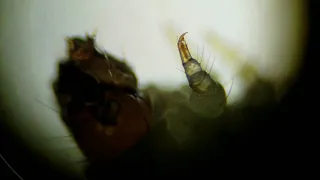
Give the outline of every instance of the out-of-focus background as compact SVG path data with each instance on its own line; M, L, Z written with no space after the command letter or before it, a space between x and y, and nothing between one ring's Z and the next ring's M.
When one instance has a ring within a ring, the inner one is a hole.
M184 32L190 32L185 36L194 57L222 83L227 91L233 86L227 104L239 103L247 88L257 77L266 79L274 84L279 99L293 80L301 62L307 25L305 19L305 7L302 1L296 0L142 0L119 0L115 1L107 0L57 0L53 1L35 0L3 0L0 4L0 92L2 104L1 110L7 115L6 121L16 134L28 142L32 148L43 153L50 161L77 171L83 157L59 118L51 87L52 81L56 74L57 61L66 56L66 45L64 37L74 35L83 35L97 31L97 40L100 46L120 58L124 58L131 64L139 78L141 88L152 82L160 87L174 89L187 82L183 72L176 45L177 38Z

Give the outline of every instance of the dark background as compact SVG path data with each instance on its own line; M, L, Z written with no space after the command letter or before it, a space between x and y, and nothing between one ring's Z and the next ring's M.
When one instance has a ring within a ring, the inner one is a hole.
M320 10L319 1L315 0L310 0L308 8L309 24L308 42L305 51L303 66L299 76L279 105L269 104L260 108L244 110L244 116L248 119L244 128L236 134L228 134L220 133L219 146L219 154L214 158L210 157L206 160L206 164L194 164L188 173L206 176L221 173L225 175L239 175L239 173L250 174L256 174L262 177L268 174L277 175L283 174L287 175L294 174L309 175L317 163L313 162L313 155L311 145L318 141L312 141L312 119L317 119L313 112L317 105L315 100L318 95L317 90L317 81L313 80L317 77L311 67L315 67L314 62L319 59L318 45L319 33L317 25ZM1 123L1 153L15 170L25 179L38 179L68 179L73 178L50 166L46 159L41 158L28 149L21 140L13 135L5 124ZM19 179L1 159L0 161L1 167L1 175L0 179ZM192 162L192 156L189 161Z

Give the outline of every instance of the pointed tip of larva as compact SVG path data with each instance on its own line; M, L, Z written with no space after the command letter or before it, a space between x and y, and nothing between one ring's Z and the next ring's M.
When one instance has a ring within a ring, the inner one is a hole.
M181 34L179 38L179 42L184 40L184 36L189 32L186 32L182 34L182 36Z

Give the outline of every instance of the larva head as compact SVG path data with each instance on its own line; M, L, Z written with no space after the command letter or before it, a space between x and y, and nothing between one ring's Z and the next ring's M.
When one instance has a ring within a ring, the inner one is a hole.
M88 60L94 55L95 49L95 36L91 35L93 36L86 35L86 39L85 39L81 37L77 37L77 36L66 38L67 43L68 47L68 51L70 59L73 60L77 61Z
M75 62L76 66L84 72L97 80L98 82L119 88L129 89L132 91L137 91L138 82L136 77L131 67L126 63L114 57L106 52L101 52L97 49L95 41L95 35L90 35L86 34L86 38L75 36L67 38L68 45L69 59Z
M148 122L150 121L152 111L148 99L118 86L113 86L103 83L97 83L93 78L76 67L73 62L68 61L60 64L58 80L54 87L59 102L63 110L63 118L70 129L79 147L87 158L89 162L95 162L108 161L117 157L127 150L134 146L148 131Z

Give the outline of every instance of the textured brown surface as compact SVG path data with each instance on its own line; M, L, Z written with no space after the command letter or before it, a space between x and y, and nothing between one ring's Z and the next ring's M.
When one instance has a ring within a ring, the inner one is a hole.
M68 121L69 127L71 127L78 144L86 156L94 161L97 160L102 160L102 158L107 160L116 157L126 150L133 146L138 140L148 132L149 125L148 120L149 122L151 114L150 108L144 101L129 94L125 94L113 92L106 92L106 97L119 102L121 108L119 112L117 120L118 124L114 126L104 126L93 117L90 108L86 107L78 111L71 112L68 116Z

